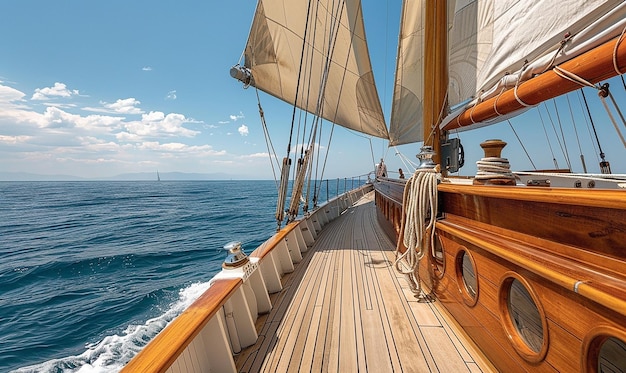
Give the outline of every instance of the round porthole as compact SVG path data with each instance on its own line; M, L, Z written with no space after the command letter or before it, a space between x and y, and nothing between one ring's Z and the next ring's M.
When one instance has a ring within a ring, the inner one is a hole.
M465 248L461 247L456 257L456 269L458 285L464 301L468 306L472 307L476 304L478 297L478 281L476 273L476 268L474 260L470 253Z
M519 355L528 361L533 363L541 361L546 355L548 344L548 332L546 318L537 296L532 291L529 285L522 277L514 273L510 272L505 275L500 287L499 302L502 322L509 338Z
M586 372L626 372L626 333L622 330L610 327L602 326L594 329L583 341L583 358L582 362Z
M610 337L603 342L598 356L597 366L598 372L626 372L626 343L614 337Z
M435 276L439 279L443 278L445 270L445 255L443 243L439 235L435 235L434 249L433 256L433 268Z

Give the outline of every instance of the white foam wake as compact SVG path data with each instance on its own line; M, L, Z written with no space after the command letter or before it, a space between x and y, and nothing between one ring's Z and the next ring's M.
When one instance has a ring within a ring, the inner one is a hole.
M15 373L54 372L90 373L117 372L129 361L153 338L197 299L209 286L209 282L191 284L180 291L179 299L162 315L148 320L142 325L130 325L119 335L111 335L106 337L98 343L87 345L85 350L81 355L49 360L40 364L20 368L14 371Z

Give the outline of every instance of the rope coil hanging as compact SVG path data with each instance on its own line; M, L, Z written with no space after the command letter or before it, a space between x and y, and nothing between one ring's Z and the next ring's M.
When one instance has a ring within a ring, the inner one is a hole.
M419 271L419 262L424 256L428 248L434 252L434 227L436 219L438 202L437 183L441 176L438 165L434 168L418 168L412 176L407 181L403 196L403 208L402 225L396 249L396 260L394 264L398 272L406 275L411 290L420 298L427 298L422 292ZM402 243L407 249L402 253Z

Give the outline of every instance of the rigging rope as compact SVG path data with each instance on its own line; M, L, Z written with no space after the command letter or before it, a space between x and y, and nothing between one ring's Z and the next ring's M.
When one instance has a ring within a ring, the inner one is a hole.
M607 97L601 93L604 91L600 91L599 96L611 122L613 125L615 129L625 148L626 148L626 140L622 134L612 113L605 99ZM620 114L621 116L621 111Z
M569 153L567 146L567 143L563 129L562 120L561 122L560 117L558 109L556 103L556 99L552 100L555 108L555 112L559 126L561 134L561 137L563 141L564 153L567 165L570 170L572 169L570 160Z
M563 144L561 143L561 139L558 134L557 130L549 110L545 101L543 103L545 107L546 111L554 132L557 140L557 142L564 156L567 166L567 167L571 169L571 167L567 158L567 156L563 147Z
M576 124L573 113L571 103L569 97L569 95L566 95L568 106L570 113L572 123L577 141L578 146L579 148L580 156L584 173L587 173L587 170L584 157L582 148L576 126Z
M610 167L609 162L606 161L604 152L602 150L593 119L591 115L587 100L582 88L580 91L582 95L583 99L593 130L598 146L599 153L601 160L600 164L601 172L604 173L610 174Z
M403 210L401 233L396 249L396 259L394 265L399 272L406 275L412 291L419 296L423 297L419 275L419 262L423 258L427 248L434 252L434 237L435 231L434 227L436 219L438 202L437 187L437 182L440 177L439 166L433 169L418 169L407 181L403 196ZM406 249L402 253L402 243Z
M543 117L541 113L541 111L538 107L538 112L541 120L544 131L545 136L548 143L551 154L553 158L553 162L555 166L555 169L558 169L558 163L555 156L553 149L551 145L551 142L548 135Z
M509 125L512 130L518 141L522 147L532 166L534 170L538 170L537 169L529 154L527 150L517 133L512 125L511 121L508 118L507 121Z

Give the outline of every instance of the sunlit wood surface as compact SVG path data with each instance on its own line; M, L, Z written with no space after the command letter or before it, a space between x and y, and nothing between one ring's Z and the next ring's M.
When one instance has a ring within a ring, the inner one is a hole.
M256 344L243 351L236 358L237 369L242 372L284 372L288 371L339 372L489 372L492 368L440 308L438 303L422 303L417 301L404 278L393 266L394 247L377 223L373 194L369 194L338 219L328 224L293 273L283 277L284 290L272 296L273 310L258 319L259 338Z

